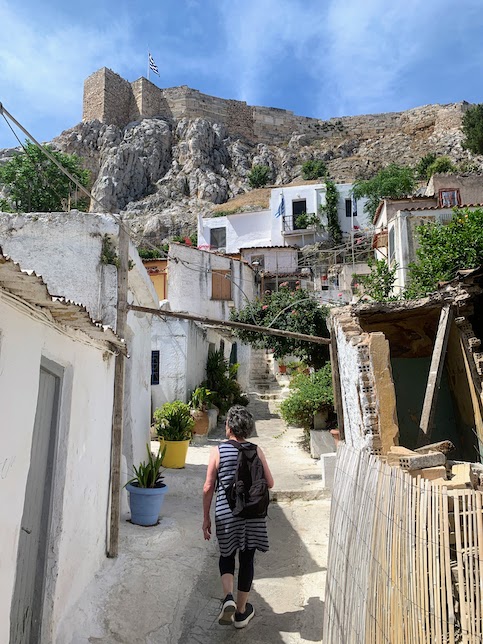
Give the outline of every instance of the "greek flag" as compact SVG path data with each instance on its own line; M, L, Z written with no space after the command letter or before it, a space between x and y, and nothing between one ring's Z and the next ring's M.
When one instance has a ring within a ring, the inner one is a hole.
M275 214L276 219L277 218L281 216L285 216L285 207L284 196L282 192L281 195L281 200L278 208Z
M151 54L149 53L148 52L149 66L150 70L152 71L159 76L159 71L157 66Z

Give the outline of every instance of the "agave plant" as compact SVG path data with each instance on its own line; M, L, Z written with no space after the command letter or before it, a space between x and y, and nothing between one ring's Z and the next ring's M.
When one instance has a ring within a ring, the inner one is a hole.
M141 462L138 467L133 466L133 469L135 476L128 481L125 485L133 484L141 488L151 488L164 486L163 479L164 478L161 472L161 466L166 450L166 446L154 457L152 453L149 444L147 444L148 462Z

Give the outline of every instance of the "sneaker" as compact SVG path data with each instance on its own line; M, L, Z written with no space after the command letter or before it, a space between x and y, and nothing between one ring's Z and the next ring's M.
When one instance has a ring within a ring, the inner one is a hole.
M244 613L240 613L236 612L234 619L234 627L240 629L246 627L249 622L253 617L255 613L253 606L249 603L247 603L246 608Z
M236 609L236 604L232 594L227 594L223 601L220 614L218 618L218 623L221 625L231 625L233 621L233 617Z

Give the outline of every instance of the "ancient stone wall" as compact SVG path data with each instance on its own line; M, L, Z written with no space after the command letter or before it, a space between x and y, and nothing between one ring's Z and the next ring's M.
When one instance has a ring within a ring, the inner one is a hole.
M129 121L129 110L132 93L131 84L109 69L104 67L99 70L87 78L84 84L83 113L82 119L84 122L98 119L102 123L117 125L121 127L126 125Z
M397 131L411 137L427 136L460 125L462 113L468 105L464 103L445 105L429 105L398 113L388 113L336 118L325 121L296 115L290 111L271 107L251 106L242 101L230 100L207 95L186 86L161 89L143 77L131 84L109 69L103 68L93 74L85 81L84 92L83 121L94 120L124 126L133 121L156 116L167 119L202 118L224 125L229 134L256 142L277 143L289 140L293 134L300 134L315 138L350 136L356 139L368 140L391 134Z

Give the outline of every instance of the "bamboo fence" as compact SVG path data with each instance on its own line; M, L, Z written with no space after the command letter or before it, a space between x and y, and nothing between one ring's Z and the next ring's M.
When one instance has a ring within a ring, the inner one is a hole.
M415 479L399 468L389 466L376 456L361 452L341 444L339 448L332 500L324 624L324 644L473 644L483 642L483 516L482 493L471 489L452 490L434 485L419 477Z

